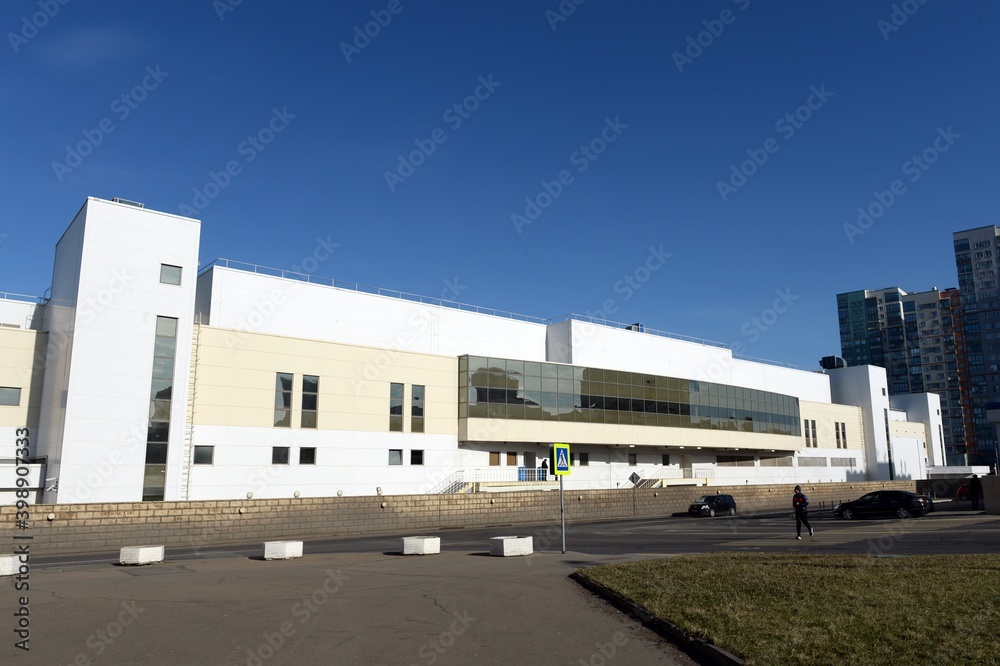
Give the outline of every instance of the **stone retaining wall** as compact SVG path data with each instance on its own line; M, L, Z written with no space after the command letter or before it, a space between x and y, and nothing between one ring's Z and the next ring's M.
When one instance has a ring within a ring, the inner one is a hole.
M413 533L444 528L501 526L558 522L560 508L558 491L532 491L528 492L244 500L53 505L30 505L27 530L16 528L15 506L0 506L0 553L13 552L14 536L31 536L32 555L116 551L124 546L151 544L196 549L216 544L384 533ZM719 492L734 495L740 515L789 510L793 484L645 489L566 491L566 521L647 518L682 512L701 494ZM886 488L916 490L918 481L804 484L813 509L831 508L838 502L854 499L871 490Z

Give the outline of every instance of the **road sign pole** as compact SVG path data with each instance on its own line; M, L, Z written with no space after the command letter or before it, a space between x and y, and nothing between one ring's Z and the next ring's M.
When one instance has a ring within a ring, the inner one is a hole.
M560 491L560 502L561 518L562 540L562 553L565 554L566 550L565 514L564 493L563 476L559 475Z

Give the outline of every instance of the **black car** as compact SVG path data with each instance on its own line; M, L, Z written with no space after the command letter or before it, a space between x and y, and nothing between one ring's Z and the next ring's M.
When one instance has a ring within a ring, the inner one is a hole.
M734 499L731 495L717 494L699 497L696 501L689 506L688 514L692 516L706 516L714 517L717 515L735 515L736 511L736 504Z
M834 515L847 520L871 516L895 516L900 518L919 517L933 511L933 502L930 497L907 491L897 490L882 490L866 494L856 500L839 504L834 508Z

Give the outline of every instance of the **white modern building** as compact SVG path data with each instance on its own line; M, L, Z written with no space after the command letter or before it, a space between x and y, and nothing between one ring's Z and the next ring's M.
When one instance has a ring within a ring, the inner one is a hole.
M549 448L556 441L570 444L572 465L566 488L609 488L679 484L739 484L925 478L927 467L944 464L940 405L935 394L888 397L885 370L869 366L815 372L740 359L722 345L576 316L545 320L218 259L198 270L200 221L145 209L141 204L88 198L57 244L51 292L44 300L0 294L0 438L12 444L27 427L29 458L21 462L0 455L0 494L12 497L20 477L33 502L57 503L496 491L551 487Z

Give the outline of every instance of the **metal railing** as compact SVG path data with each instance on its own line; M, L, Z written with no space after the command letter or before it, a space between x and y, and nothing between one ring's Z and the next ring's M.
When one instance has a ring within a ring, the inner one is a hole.
M25 302L32 302L40 305L45 303L45 298L40 296L33 296L9 292L0 292L0 300L11 300Z
M209 263L199 271L199 276L214 266L249 272L256 274L295 280L308 283L413 302L435 305L447 308L538 324L547 324L546 320L542 318L489 308L433 297L429 297L402 291L389 289L325 277L220 258Z

